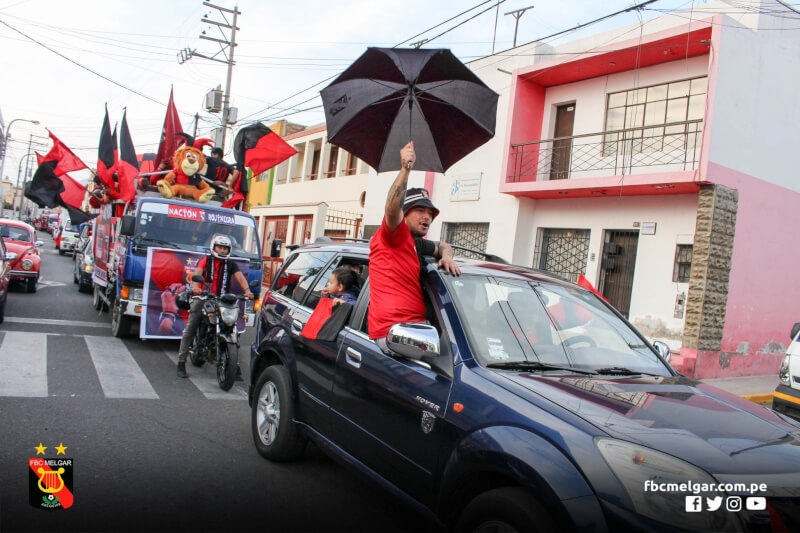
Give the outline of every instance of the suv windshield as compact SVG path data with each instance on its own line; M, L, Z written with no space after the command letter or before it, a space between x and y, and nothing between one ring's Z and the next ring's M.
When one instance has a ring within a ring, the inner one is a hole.
M476 359L482 364L537 362L583 370L623 374L627 371L667 376L672 375L641 337L590 292L554 283L522 281L481 276L463 275L457 278L445 276L465 327Z
M217 222L206 220L194 220L168 215L168 204L149 202L142 205L137 219L135 239L159 246L170 244L185 250L207 253L213 236L217 234L224 234L231 238L233 246L232 256L261 260L256 235L256 227L252 218L238 214L220 214L216 211L194 208L198 211L204 211L215 216Z

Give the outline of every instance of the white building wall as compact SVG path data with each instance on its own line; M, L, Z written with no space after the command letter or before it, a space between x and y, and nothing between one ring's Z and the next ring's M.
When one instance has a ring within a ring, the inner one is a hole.
M694 238L697 204L697 195L664 195L652 196L550 200L537 200L534 206L525 206L520 216L531 226L518 228L517 236L528 241L526 260L520 264L527 266L539 266L533 264L534 244L537 228L570 228L590 230L589 257L585 277L597 287L605 230L635 230L634 223L656 222L656 235L639 235L629 320L643 326L643 333L659 332L661 337L671 337L679 341L684 319L674 317L676 298L681 293L688 295L688 283L672 283L676 244L692 244Z
M743 17L725 16L718 50L714 50L718 63L717 85L714 99L709 156L710 161L795 191L800 191L800 183L797 179L797 170L800 166L800 152L797 148L800 138L800 107L797 94L800 86L800 37L797 30L797 19L788 12L786 17L764 15ZM780 8L777 3L769 3L772 9ZM751 29L757 23L759 31Z
M330 209L354 212L361 212L360 197L363 191L367 190L367 174L340 177L274 185L272 196L272 205L325 202Z

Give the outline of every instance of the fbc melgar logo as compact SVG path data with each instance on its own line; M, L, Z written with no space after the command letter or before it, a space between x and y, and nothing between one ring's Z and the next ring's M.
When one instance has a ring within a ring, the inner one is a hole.
M35 448L37 457L28 459L29 467L29 502L32 507L50 511L67 509L74 504L73 486L73 458L66 458L66 451L68 447L61 444L51 447L55 450L56 458L46 458L47 447L40 442Z

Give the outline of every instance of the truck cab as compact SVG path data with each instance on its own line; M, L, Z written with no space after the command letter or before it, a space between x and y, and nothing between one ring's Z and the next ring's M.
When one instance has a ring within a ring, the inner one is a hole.
M106 308L111 310L112 334L118 337L127 336L134 322L143 315L143 294L148 252L150 248L172 249L207 254L213 235L220 233L229 235L233 243L232 258L249 261L248 281L256 295L260 289L263 265L256 221L250 214L217 206L164 198L146 193L129 203L122 217L112 217L112 205L104 205L96 222L94 243L95 265L93 276L94 305L97 309ZM246 316L252 315L246 309Z
M773 395L773 406L775 410L794 417L800 419L800 322L794 324L791 330L791 341L781 364L779 371L779 383Z

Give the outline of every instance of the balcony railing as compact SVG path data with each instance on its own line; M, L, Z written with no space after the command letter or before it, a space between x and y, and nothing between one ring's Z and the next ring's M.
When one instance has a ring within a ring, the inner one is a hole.
M646 127L642 127L557 138L512 145L511 150L511 168L506 182L525 182L564 179L587 178L626 174L643 173L637 169L647 168L649 172L689 170L697 167L702 139L702 119Z

